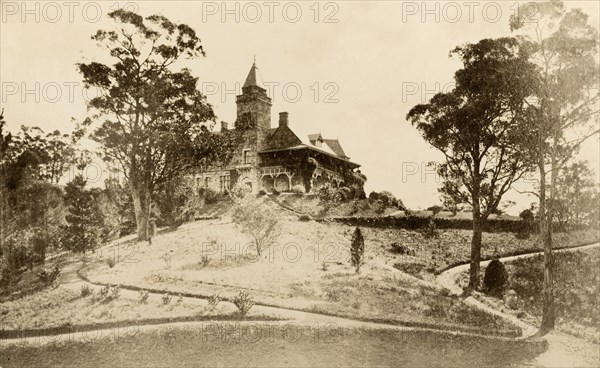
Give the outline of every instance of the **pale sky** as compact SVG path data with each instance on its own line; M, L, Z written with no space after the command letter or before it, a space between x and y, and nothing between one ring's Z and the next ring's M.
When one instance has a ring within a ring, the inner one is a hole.
M289 111L290 127L302 132L321 132L325 138L338 138L353 161L360 163L368 179L366 190L390 190L412 208L425 207L438 203L436 176L422 170L427 162L441 159L441 155L427 144L405 118L411 107L427 101L435 93L451 87L453 74L461 65L448 57L449 50L464 43L510 35L508 20L519 4L513 1L417 2L384 1L288 2L197 2L193 1L83 2L17 2L0 0L0 102L11 130L17 130L20 125L36 125L46 130L71 131L71 117L81 122L86 115L85 93L75 66L77 62L106 59L106 52L89 38L97 29L110 29L115 24L105 15L120 6L146 16L160 12L172 21L186 23L196 30L202 40L207 56L185 64L198 78L219 119L232 123L235 119L235 97L248 72L255 54L263 81L268 84L273 101L271 125L276 126L279 111ZM593 24L599 24L599 1L566 1L567 8L580 7L589 15ZM580 158L590 160L598 171L600 144L595 138L584 147ZM512 193L507 199L519 201L512 213L530 205L535 199Z

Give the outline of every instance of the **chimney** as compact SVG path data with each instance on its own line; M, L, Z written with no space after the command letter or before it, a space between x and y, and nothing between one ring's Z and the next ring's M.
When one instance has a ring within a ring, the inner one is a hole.
M223 121L221 121L221 131L229 130L228 129L228 123Z
M288 112L280 112L279 115L279 127L286 126L286 127L289 125L288 120Z

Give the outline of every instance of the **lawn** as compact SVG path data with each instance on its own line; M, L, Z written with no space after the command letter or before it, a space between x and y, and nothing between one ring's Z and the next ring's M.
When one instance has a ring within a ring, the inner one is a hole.
M396 256L382 249L376 235L366 230L366 264L357 275L347 261L352 228L337 224L325 224L297 221L295 216L282 216L284 231L278 243L259 258L245 236L228 219L203 221L187 224L174 231L164 233L154 239L152 245L136 244L134 256L111 267L101 260L90 263L82 273L93 282L120 284L164 290L174 293L187 292L208 296L218 293L230 299L242 289L247 289L257 302L264 304L362 319L398 323L447 325L452 328L458 325L484 328L484 332L495 329L508 330L513 327L500 319L464 305L458 298L450 296L443 290L424 286L422 282L395 269L388 258Z
M125 366L168 367L192 366L197 367L234 367L249 366L272 367L471 367L501 367L530 365L534 358L546 348L542 342L512 341L467 337L456 335L442 335L425 331L421 332L373 329L324 329L320 326L307 327L278 322L252 328L253 333L233 335L222 331L228 331L225 325L216 326L203 323L199 326L180 328L165 327L148 331L136 331L116 340L104 339L92 343L83 341L55 342L39 346L25 345L0 346L0 365L4 367L37 366L121 367Z
M142 301L138 293L128 292L122 289L117 296L112 293L112 288L106 296L101 295L99 289L86 296L61 286L56 288L49 287L35 293L0 304L0 335L14 332L25 333L30 330L46 330L52 333L75 326L109 325L117 323L135 323L146 320L152 320L158 322L174 320L238 319L236 308L228 303L217 304L214 308L207 305L206 301L186 298L180 298L176 295L171 295L168 303L163 302L163 295L150 295L146 301ZM265 318L251 312L247 318Z

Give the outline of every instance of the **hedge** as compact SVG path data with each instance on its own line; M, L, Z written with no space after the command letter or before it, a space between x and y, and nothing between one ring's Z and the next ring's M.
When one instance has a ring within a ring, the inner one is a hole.
M353 216L345 217L335 217L316 220L320 222L337 222L352 226L356 226L380 228L398 228L416 230L426 227L432 218L428 217L411 215L399 217L357 217ZM528 231L528 225L523 221L507 219L489 219L483 225L483 232L523 232ZM457 229L472 230L473 224L471 219L433 218L435 224L437 229Z

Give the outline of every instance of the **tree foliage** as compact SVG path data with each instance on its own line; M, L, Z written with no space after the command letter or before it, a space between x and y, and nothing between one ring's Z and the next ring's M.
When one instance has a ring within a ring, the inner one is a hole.
M62 227L62 244L64 248L76 252L85 253L96 248L100 243L102 228L102 215L96 203L96 199L92 191L85 189L86 181L81 175L77 175L71 182L67 183L65 190L66 194L65 198L69 206L69 212L66 216L66 220L67 224Z
M539 82L535 95L528 108L527 133L522 149L536 162L540 182L538 186L540 231L545 255L544 289L543 294L544 304L542 321L540 330L543 334L553 329L555 324L554 295L553 288L552 221L558 198L558 181L560 172L578 151L585 141L600 132L598 121L600 94L598 87L598 30L589 23L588 16L579 9L566 10L562 2L557 0L545 2L523 4L511 18L510 27L518 36L521 46L529 50L531 60L537 67L536 71Z
M359 273L361 267L364 263L364 238L361 231L359 227L356 227L352 237L350 251L350 260L351 264L355 269L356 273Z
M448 207L456 207L460 204L467 204L473 208L473 235L471 251L470 288L476 288L479 283L479 270L482 224L498 207L503 196L532 166L527 156L522 154L518 144L523 128L519 123L523 118L526 107L526 99L533 93L536 81L534 77L535 66L529 62L527 50L520 47L516 39L512 38L483 39L477 43L455 48L451 53L462 61L464 67L455 73L456 86L452 91L436 94L428 103L414 106L406 117L421 133L424 139L444 155L445 162L437 165L439 175L445 180L440 190Z
M86 87L96 87L101 93L89 101L89 107L97 113L88 122L99 122L91 137L101 144L104 159L117 165L124 173L134 202L139 240L148 239L148 223L151 211L152 197L157 187L177 178L192 167L207 150L203 148L203 139L210 136L209 128L214 118L213 110L197 87L197 78L187 69L174 70L177 61L184 58L195 58L205 55L201 41L194 30L185 24L177 24L160 15L142 16L123 10L109 12L109 17L115 20L117 25L115 30L100 30L91 38L108 49L115 64L109 65L98 62L82 63L78 65Z
M232 219L240 228L242 232L251 238L259 257L262 255L263 250L273 245L279 237L281 233L281 222L278 215L264 203L260 200L251 195L247 195L237 203L233 210Z

